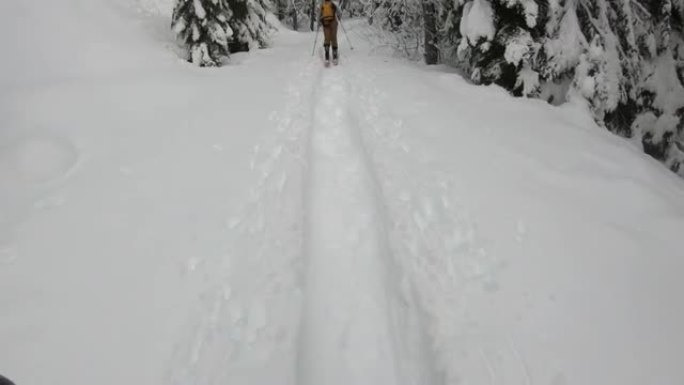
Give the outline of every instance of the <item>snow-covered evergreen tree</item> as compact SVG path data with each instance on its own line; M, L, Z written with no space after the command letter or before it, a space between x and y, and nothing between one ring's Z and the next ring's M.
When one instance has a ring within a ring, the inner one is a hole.
M645 152L662 161L670 168L684 176L684 80L681 74L684 52L684 32L682 28L682 1L672 1L650 2L645 0L640 2L644 6L641 10L651 21L647 43L648 60L643 63L642 70L643 78L637 103L639 111L631 126L631 134L642 143Z
M255 47L262 48L268 44L269 34L272 28L268 23L266 18L270 5L267 0L177 0L172 17L172 27L178 38L187 48L190 61L200 66L214 66L222 64L232 51L247 50Z
M682 109L684 105L684 87L678 78L673 35L681 38L681 28L677 27L673 14L673 4L671 0L659 1L642 0L624 1L603 1L574 0L575 9L568 8L568 12L576 12L582 34L586 39L579 49L579 63L575 72L572 93L579 94L588 100L597 121L618 134L633 138L643 146L645 152L663 161L673 170L680 170L681 156L678 145L681 141Z
M556 104L571 99L586 100L597 122L618 134L632 138L643 146L644 151L661 160L670 168L684 175L684 41L684 0L454 0L442 3L440 47L443 52L450 52L457 43L457 64L477 82L498 84L518 95L542 95Z
M233 32L228 23L232 15L226 0L177 0L172 17L172 27L180 41L188 48L190 61L199 66L213 66L220 65L223 59L228 56L228 39L232 36Z

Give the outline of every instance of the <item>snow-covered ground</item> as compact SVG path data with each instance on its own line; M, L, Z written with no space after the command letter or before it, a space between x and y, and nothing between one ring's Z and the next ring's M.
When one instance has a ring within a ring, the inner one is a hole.
M0 3L0 41L7 54L0 63L0 372L20 384L285 384L314 385L341 384L674 385L684 383L681 367L684 315L681 273L684 269L684 182L630 144L596 127L586 111L576 106L553 107L539 101L512 98L497 87L475 87L444 68L425 68L378 53L365 44L363 23L346 23L356 49L341 44L341 66L326 69L310 55L313 34L280 31L271 49L233 56L231 66L200 70L178 59L168 28L168 0L26 0Z

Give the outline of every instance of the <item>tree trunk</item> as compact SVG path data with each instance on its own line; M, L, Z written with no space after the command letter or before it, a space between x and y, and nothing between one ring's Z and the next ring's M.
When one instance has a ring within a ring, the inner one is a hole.
M425 63L429 65L433 65L438 63L439 55L437 44L436 15L435 5L432 0L423 0L422 9L423 7L424 36Z
M292 8L291 12L292 12L293 28L296 32L297 31L299 30L298 21L298 11L294 0L291 0L290 3Z
M280 21L284 20L286 16L287 2L287 0L277 0L277 16Z

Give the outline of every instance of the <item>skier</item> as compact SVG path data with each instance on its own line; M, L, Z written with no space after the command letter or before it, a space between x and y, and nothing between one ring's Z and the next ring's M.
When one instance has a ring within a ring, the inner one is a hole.
M337 64L338 58L337 30L338 24L337 18L338 20L337 6L330 0L324 0L321 6L320 13L320 17L319 21L323 27L324 33L324 44L326 65L330 62L330 54L329 49L332 44L333 63Z

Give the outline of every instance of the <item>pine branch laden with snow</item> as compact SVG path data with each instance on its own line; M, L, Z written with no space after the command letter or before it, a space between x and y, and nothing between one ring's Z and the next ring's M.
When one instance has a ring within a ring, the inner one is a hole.
M172 17L172 27L178 38L188 49L189 61L199 66L218 66L229 55L228 44L233 32L228 23L232 15L226 0L177 0Z
M573 71L580 62L580 57L590 45L582 32L576 11L576 0L549 0L549 19L546 26L546 38L543 44L543 48L542 53L545 61L542 66L543 76L550 79L559 79L567 76L571 76Z
M263 48L268 46L270 42L270 36L274 28L267 20L267 16L272 8L272 4L267 0L226 0L233 14L229 21L230 27L235 31L234 42L237 47L235 50L247 50L255 48Z
M471 0L464 4L460 27L461 40L457 50L459 58L467 64L467 68L473 80L485 84L496 83L522 96L533 96L539 91L540 77L536 62L538 54L542 46L538 38L541 29L539 25L540 7L534 0Z
M494 11L489 0L474 0L464 5L462 17L460 24L460 33L466 45L475 47L482 43L479 50L486 51L489 49L490 44L494 39L496 31L494 23Z

